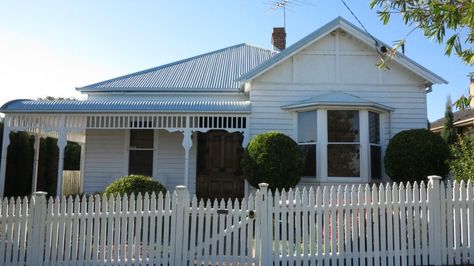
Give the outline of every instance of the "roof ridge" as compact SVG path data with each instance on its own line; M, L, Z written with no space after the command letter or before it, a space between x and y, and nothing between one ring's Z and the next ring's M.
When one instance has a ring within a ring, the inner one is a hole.
M195 59L200 58L207 56L224 52L233 49L247 46L267 51L272 53L274 51L245 43L240 43L238 44L226 47L216 50L208 52L194 56L186 58L154 67L131 73L102 81L88 85L80 87L76 87L76 90L86 89L101 85L105 83L112 82L118 80L135 76L151 72L169 67L175 65L181 64Z

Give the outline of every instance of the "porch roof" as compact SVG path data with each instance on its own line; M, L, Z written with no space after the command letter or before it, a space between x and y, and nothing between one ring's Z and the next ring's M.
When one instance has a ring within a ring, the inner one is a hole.
M287 110L297 110L314 107L333 106L348 106L367 107L389 112L395 110L394 108L386 105L365 99L361 98L345 92L334 91L325 93L312 97L290 104L282 106L281 108Z
M81 101L77 100L62 100L58 101L36 100L13 100L5 104L0 108L0 112L5 113L55 113L59 112L64 113L111 113L150 112L205 113L249 113L251 109L250 101L227 100L111 100L85 100Z

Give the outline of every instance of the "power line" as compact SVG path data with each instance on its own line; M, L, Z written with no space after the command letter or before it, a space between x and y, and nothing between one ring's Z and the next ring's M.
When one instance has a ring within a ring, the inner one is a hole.
M366 28L360 20L351 9L344 0L340 0L347 9L360 25L363 29L375 42L376 47L380 46L379 45L377 39L371 34L370 34Z

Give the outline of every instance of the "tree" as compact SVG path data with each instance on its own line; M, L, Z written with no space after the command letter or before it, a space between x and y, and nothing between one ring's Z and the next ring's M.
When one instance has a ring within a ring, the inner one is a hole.
M410 25L412 28L405 37L401 40L389 51L388 55L393 56L398 48L404 45L407 38L414 30L421 29L426 37L434 39L439 43L445 45L445 54L450 56L453 52L458 56L468 65L474 65L474 49L472 45L474 41L474 5L471 0L427 0L423 1L415 0L371 0L370 5L372 9L377 8L377 12L379 17L384 24L388 24L392 14L400 14L405 24ZM454 103L457 107L463 109L468 107L471 100L469 96L462 96ZM380 66L384 66L385 60L384 56L381 56L381 62Z
M448 97L446 103L445 117L443 131L442 129L441 135L444 140L449 144L453 144L456 140L456 131L453 125L453 119L452 104L451 99L452 98Z
M453 157L449 162L450 169L453 176L455 180L460 181L462 180L467 181L469 180L474 181L474 135L465 135L459 138L455 145L451 145L451 152Z

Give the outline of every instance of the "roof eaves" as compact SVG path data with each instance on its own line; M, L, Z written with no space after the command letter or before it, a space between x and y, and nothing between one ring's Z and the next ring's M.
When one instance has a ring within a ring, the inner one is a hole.
M102 114L131 113L204 113L227 114L248 114L252 112L249 110L211 110L160 110L156 111L144 110L118 110L114 111L106 110L60 110L62 111L54 110L49 111L47 110L43 110L39 111L35 110L8 110L0 109L1 113L9 114L14 113L28 113L43 114L41 113L48 114L61 114L65 113L72 114L85 114L98 113Z

